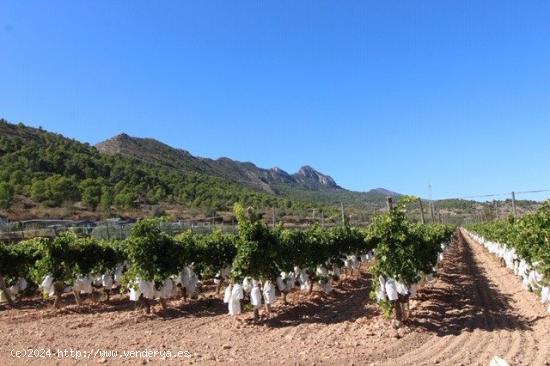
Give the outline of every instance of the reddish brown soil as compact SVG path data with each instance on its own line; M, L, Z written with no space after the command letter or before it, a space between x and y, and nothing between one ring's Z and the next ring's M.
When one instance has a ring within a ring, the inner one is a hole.
M131 303L117 297L109 304L68 305L62 310L56 311L36 300L21 301L15 310L0 305L0 364L121 364L163 363L176 364L241 364L332 365L336 364L411 365L488 365L493 355L499 355L513 365L550 365L550 317L534 295L523 290L518 280L478 244L461 238L452 245L440 267L440 277L419 291L419 301L414 304L411 320L396 332L369 298L370 278L364 270L360 276L347 279L337 285L334 294L327 296L316 292L310 297L298 294L289 295L289 307L278 304L272 317L253 324L250 310L236 319L226 315L226 307L218 298L170 302L170 309L163 311L157 306L151 316L135 309ZM158 357L128 358L120 357L124 350L188 351L190 357L162 361ZM82 351L118 350L119 358L98 357L78 360L57 358L57 349L70 349ZM54 354L51 358L16 359L10 356L11 349L51 349Z

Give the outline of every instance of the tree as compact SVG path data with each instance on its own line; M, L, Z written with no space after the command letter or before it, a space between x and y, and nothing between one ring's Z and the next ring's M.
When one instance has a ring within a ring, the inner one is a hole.
M94 179L88 178L84 180L79 184L79 189L81 194L81 198L83 203L95 209L100 202L102 195L102 190L101 183Z
M3 182L1 183L0 184L0 208L4 208L5 209L10 208L13 202L14 194L14 189L9 183Z
M80 195L77 187L75 183L72 179L59 175L55 175L46 179L45 181L47 189L47 197L53 204L58 205L66 201L74 202L78 200Z
M30 192L31 196L32 199L37 202L41 202L47 199L47 188L46 184L43 180L37 179L35 180L34 180L31 186Z
M107 186L103 186L101 190L101 196L99 205L101 210L106 212L110 211L111 205L112 205L114 200L113 195L112 189L111 188Z
M115 196L114 201L115 205L122 209L134 208L136 205L137 198L134 192L127 188L126 188L121 192L119 193Z
M102 210L108 209L115 200L114 193L116 193L116 205L123 209L135 207L139 204L181 204L189 207L214 208L218 211L228 210L236 202L261 208L274 207L281 208L286 207L295 209L311 207L311 204L294 201L266 193L260 193L241 184L221 178L193 172L193 168L182 175L180 171L144 163L139 160L119 155L113 156L101 154L94 148L89 145L38 129L10 124L6 122L1 124L2 135L0 139L0 182L10 182L16 194L31 197L34 201L53 207L60 207L66 202L71 203L81 200L92 207L101 206ZM97 186L88 178L95 180L102 186L111 187L112 193L103 189L99 192Z

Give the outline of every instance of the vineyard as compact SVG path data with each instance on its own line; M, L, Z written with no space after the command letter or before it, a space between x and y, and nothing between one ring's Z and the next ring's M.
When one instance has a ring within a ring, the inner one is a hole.
M165 347L184 344L193 351L190 362L209 363L244 362L261 363L265 357L274 363L293 364L297 359L329 365L337 354L337 363L417 364L486 364L497 354L512 364L545 364L550 356L548 319L541 305L548 287L548 201L537 213L520 218L477 224L458 229L444 225L424 225L408 222L406 208L409 201L405 198L388 212L377 217L369 227L360 229L344 225L334 228L315 226L302 230L267 227L255 211L237 205L238 229L236 233L197 234L189 231L174 235L163 232L161 219L140 220L126 240L103 241L67 232L54 239L35 239L0 247L0 269L3 298L7 303L0 306L5 346L23 346L31 338L36 345L59 345L58 338L73 347ZM265 353L246 353L250 344L257 344ZM82 330L90 336L81 340Z
M548 304L548 309L550 313L550 201L547 201L536 213L526 215L518 219L510 218L510 219L472 225L468 227L470 235L501 260L507 268L520 278L525 289L540 294L541 304Z
M239 291L249 293L259 280L262 285L266 306L273 302L276 290L286 299L286 294L298 288L310 294L315 281L326 292L331 292L331 282L338 279L343 271L354 271L363 262L372 261L375 252L378 259L372 263L371 271L379 280L375 289L378 301L390 312L392 307L399 310L397 317L401 320L401 306L395 306L396 302L406 302L419 281L432 277L441 252L450 239L453 228L441 225L414 225L406 222L404 206L400 204L388 214L380 216L369 229L361 230L345 226L327 229L315 226L305 231L266 227L252 210L236 206L235 212L239 220L237 235L212 232L206 236L185 232L172 237L160 230L160 220L144 220L133 227L129 240L108 242L79 237L72 233L65 233L54 239L34 239L14 245L0 246L0 285L6 300L13 306L15 297L41 291L46 299L54 297L54 306L59 309L63 293L73 292L77 305L81 303L80 295L98 291L105 293L107 300L114 287L123 293L129 292L129 299L145 304L148 311L152 300L158 299L164 309L168 300L175 297L195 296L199 281L215 280L220 286L223 281L229 284L226 290L226 300Z

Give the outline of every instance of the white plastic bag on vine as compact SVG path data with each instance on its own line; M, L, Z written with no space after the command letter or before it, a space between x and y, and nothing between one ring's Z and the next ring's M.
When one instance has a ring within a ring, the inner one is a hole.
M123 266L122 264L118 264L116 267L114 275L114 285L119 285L123 275Z
M141 293L138 288L137 283L130 283L129 285L128 283L129 292L130 290L129 297L130 301L138 301L141 295Z
M328 275L328 271L325 267L321 265L316 268L316 272L318 276L326 276Z
M242 286L245 293L250 293L252 289L252 281L250 277L245 277L243 281L243 285Z
M391 279L388 279L385 284L385 289L389 300L392 301L398 300L398 294L395 280Z
M291 291L295 288L296 276L294 272L289 272L286 277L287 278L284 278L285 287L287 291Z
M379 275L379 279L378 277L379 283L381 288L385 288L385 284L386 280L385 279L382 275Z
M312 285L312 282L308 279L300 285L300 290L303 292L309 293L311 289Z
M172 279L168 278L164 282L160 290L159 291L159 297L163 299L168 299L172 297L173 290L174 286Z
M298 278L300 283L303 284L308 281L309 281L309 276L304 270L300 271Z
M102 285L106 290L110 290L113 287L114 283L113 279L110 274L106 273L102 275Z
M12 297L16 296L19 292L20 291L18 286L16 285L18 284L13 284L15 285L10 286L7 290Z
M250 296L251 305L258 309L261 307L262 303L262 296L261 291L259 287L259 285L257 281L253 280L251 293Z
M530 286L533 289L541 288L543 286L539 283L541 283L543 279L543 275L536 271L537 270L531 270L528 277Z
M233 286L228 304L228 308L230 316L231 315L237 315L241 313L241 306L240 302L244 297L243 287L238 283Z
M330 277L326 276L324 276L319 279L319 284L321 288L325 293L329 293L333 290Z
M54 294L54 285L53 287L54 280L53 275L49 274L44 277L44 278L40 286L43 290L43 293L53 297Z
M379 287L376 291L376 298L377 302L385 301L387 297L386 296L385 290L383 287Z
M282 272L280 277L279 275L276 279L277 289L278 287L279 291L285 291L286 287L286 286L283 280L283 276L286 276L286 273L284 272Z
M297 278L300 284L300 290L304 292L309 292L311 288L312 284L309 278L309 275L303 270L302 269L297 277Z
M171 294L171 298L176 298L179 296L180 292L179 288L177 285L178 276L172 276L171 278L173 282L172 292Z
M28 283L25 278L21 277L19 277L17 283L16 283L19 289L19 291L25 291L27 289L28 285Z
M541 304L549 303L550 305L550 287L548 286L546 286L542 288L541 293Z
M374 250L369 250L367 253L367 260L370 260L374 258Z
M100 276L96 276L92 278L92 285L97 287L102 286L102 277Z
M229 303L232 291L232 286L230 283L226 288L224 292L224 297L223 302L225 303Z
M263 288L263 294L265 303L270 305L275 303L276 296L275 291L275 287L271 281L266 281Z
M73 290L79 292L83 294L88 294L92 293L93 289L92 284L92 279L89 275L87 276L80 276L75 279L73 283Z
M396 289L399 295L405 296L409 294L409 290L407 286L403 283L399 281L397 281L396 284Z
M352 268L351 260L349 259L345 259L344 262L344 268Z
M186 265L180 274L180 282L183 288L185 288L188 296L192 296L195 292L197 287L198 282L198 278L191 266L187 266Z
M143 295L144 298L149 299L154 299L155 293L154 283L151 281L145 281L141 279L137 281L139 289L139 290Z
M21 292L25 290L27 287L27 282L24 278L20 277L19 277L15 283L15 284L11 286L8 290L11 294L12 296L16 296L17 295Z
M336 278L340 278L341 274L341 271L339 267L335 264L334 264L332 269L332 273Z

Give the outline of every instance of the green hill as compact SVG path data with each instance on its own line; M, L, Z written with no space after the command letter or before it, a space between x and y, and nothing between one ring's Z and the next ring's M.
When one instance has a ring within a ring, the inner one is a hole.
M288 209L320 208L320 205L290 199L265 192L190 167L185 168L179 164L173 167L151 161L139 156L100 153L95 147L42 130L25 126L21 124L15 125L0 119L0 204L4 210L26 209L29 213L35 207L58 208L76 204L84 210L99 212L109 212L140 211L144 205L178 205L186 209L197 208L208 210L230 210L235 201L261 208L274 207Z
M291 175L280 168L263 169L249 162L240 162L225 157L214 160L195 156L184 150L174 148L153 139L132 137L122 134L94 146L37 128L11 124L0 118L0 215L11 219L42 218L98 218L116 215L134 217L168 214L182 218L210 217L215 215L228 217L234 203L238 202L258 208L265 213L275 207L279 218L286 216L287 222L311 222L321 211L326 220L340 221L339 204L344 203L348 215L361 223L367 222L371 214L385 207L386 196L400 197L400 194L381 188L363 192L350 191L341 187L330 177L306 165ZM448 199L434 202L435 218L458 223L472 219L504 217L512 212L510 201L482 202L468 200ZM528 212L537 208L537 202L517 201L518 213ZM408 213L417 220L421 215L417 206ZM432 219L427 200L424 206L426 217Z
M290 174L279 168L275 167L268 169L260 168L250 162L240 162L224 157L215 160L194 156L187 151L171 147L154 139L131 137L125 134L121 134L96 145L99 151L108 154L120 154L138 159L156 165L185 172L194 172L223 179L235 183L241 184L256 190L295 200L300 200L328 205L338 205L342 202L350 206L360 206L369 205L378 207L384 205L385 197L389 195L399 196L399 194L381 188L367 192L355 192L344 189L336 184L333 178L320 172L309 166L303 166L295 174Z

